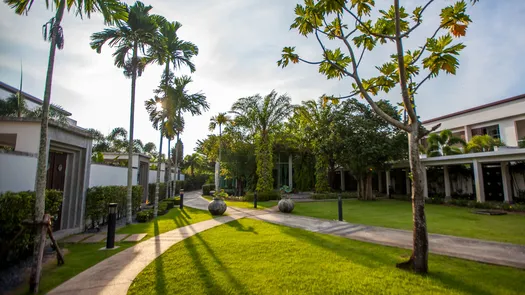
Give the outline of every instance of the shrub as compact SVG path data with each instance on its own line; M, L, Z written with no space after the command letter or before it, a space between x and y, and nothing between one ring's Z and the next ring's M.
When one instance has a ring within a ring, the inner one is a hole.
M152 219L153 217L153 209L147 209L149 210L144 210L137 213L136 217L137 221L143 223L148 221Z
M191 176L191 175L186 177L184 181L184 189L188 191L201 189L202 186L206 183L208 179L208 175L204 174L198 174L200 175Z
M258 201L259 201L280 200L281 198L280 192L278 191L269 191L265 192L258 192L257 197L258 195ZM254 200L254 196L253 192L247 192L244 198L246 202L247 201L252 201Z
M357 198L357 193L353 192L345 192L341 193L316 193L312 195L312 199L337 199L339 195L344 199Z
M127 186L98 186L90 188L87 190L85 219L91 221L91 226L93 227L97 224L105 224L108 211L109 203L117 203L117 220L127 215ZM134 186L132 189L132 213L135 213L140 207L143 191L142 186Z
M202 187L202 194L205 195L210 195L210 191L214 190L215 186L214 184L204 184Z
M33 249L34 231L28 228L16 240L12 241L16 235L23 227L22 221L26 219L34 219L34 212L35 196L34 192L26 191L17 193L11 192L6 192L0 195L0 264L2 268L27 257L31 255ZM62 192L54 190L46 190L45 212L49 214L56 219L62 202Z
M154 202L155 198L155 193L156 183L152 183L148 184L148 199L150 202ZM159 183L159 201L160 201L166 198L166 187L165 183Z
M180 193L180 189L182 188L186 190L185 185L185 181L183 180L178 180L177 182L176 180L175 187L175 195L181 194Z

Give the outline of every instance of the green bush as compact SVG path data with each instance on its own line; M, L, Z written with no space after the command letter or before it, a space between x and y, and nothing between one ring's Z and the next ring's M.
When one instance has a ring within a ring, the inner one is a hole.
M16 240L12 241L16 235L23 227L22 221L26 219L34 219L34 212L35 196L34 192L27 191L18 193L10 192L6 192L0 195L0 268L6 267L11 264L27 257L31 255L33 249L34 231L28 228ZM54 190L46 190L45 213L50 214L55 221L58 216L63 197L62 192Z
M279 191L269 191L265 192L258 192L257 195L257 200L263 202L261 201L279 200L281 199L281 195ZM250 202L254 200L254 193L252 192L247 192L244 198L245 200Z
M175 186L175 195L181 194L180 193L180 189L182 188L186 190L185 185L185 181L181 180L177 180L179 181L176 181Z
M200 175L190 176L192 175L185 177L184 184L184 189L187 191L197 190L201 189L208 179L208 175L204 174L198 174Z
M155 193L156 183L152 183L148 184L148 199L150 203L154 202L155 198ZM159 183L159 201L160 201L166 198L166 187L165 183Z
M210 192L215 189L215 185L213 184L204 184L202 187L202 194L204 195L208 195L212 194Z
M353 192L345 192L341 193L315 193L312 195L312 199L318 199L316 200L325 199L337 199L339 195L344 199L358 198L357 197L357 193Z
M90 188L87 190L85 219L91 221L90 223L93 228L97 224L105 224L108 211L109 203L117 203L117 220L127 215L127 186L98 186ZM140 208L143 191L142 186L134 186L132 189L132 213L135 213Z
M149 210L144 210L137 213L136 217L137 221L142 223L147 222L153 218L153 209L147 209Z

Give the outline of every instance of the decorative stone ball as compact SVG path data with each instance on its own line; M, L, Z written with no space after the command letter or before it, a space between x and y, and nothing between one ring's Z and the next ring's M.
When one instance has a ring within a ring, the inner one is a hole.
M293 200L286 198L282 198L278 203L278 207L280 212L286 213L290 213L292 212L294 208L294 204Z
M219 198L214 198L212 202L209 203L208 208L209 212L213 215L223 215L227 208L227 206L223 200Z

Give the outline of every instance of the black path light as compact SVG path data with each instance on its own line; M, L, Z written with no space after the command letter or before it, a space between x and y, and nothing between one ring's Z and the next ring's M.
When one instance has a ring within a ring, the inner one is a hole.
M182 211L183 207L183 203L184 193L184 189L180 189L180 208Z
M257 208L257 191L255 191L254 194L254 208Z
M343 204L341 195L339 195L338 198L338 219L339 221L343 221L343 213L342 208Z
M117 203L110 203L109 205L108 226L107 235L106 248L108 249L112 249L114 248L115 236L116 225L116 221Z

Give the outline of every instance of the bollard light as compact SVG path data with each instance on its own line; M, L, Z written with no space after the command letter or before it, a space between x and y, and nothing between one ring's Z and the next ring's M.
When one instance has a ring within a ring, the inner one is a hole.
M108 225L106 247L108 249L113 249L114 247L116 225L116 223L117 203L111 203L109 204Z
M341 195L339 195L338 198L338 219L339 221L343 221L343 215L342 206L343 204Z
M180 208L182 211L183 207L183 203L184 193L184 189L180 189Z
M254 194L254 207L256 210L257 206L257 191L255 191Z

